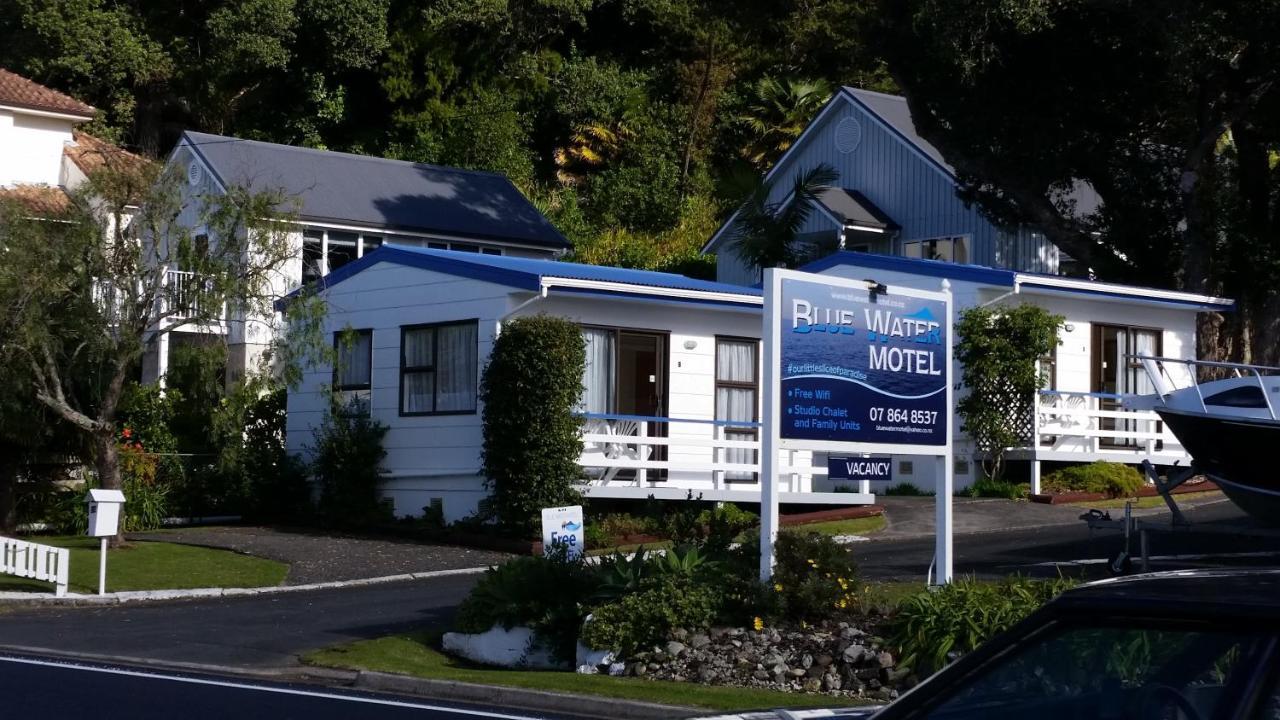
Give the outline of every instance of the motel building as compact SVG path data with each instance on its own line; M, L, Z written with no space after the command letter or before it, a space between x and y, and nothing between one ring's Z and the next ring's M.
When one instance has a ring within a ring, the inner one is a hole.
M477 389L492 343L510 319L539 313L563 317L580 325L588 354L580 410L583 416L582 490L593 498L684 500L691 491L705 500L759 502L762 300L759 271L740 262L732 248L735 220L731 217L704 248L717 256L717 282L671 274L574 264L554 258L467 252L387 239L317 280L327 306L326 333L355 332L356 342L346 347L339 377L327 366L314 366L288 397L288 450L304 454L327 410L330 388L387 426L384 492L400 515L418 515L425 506L440 506L448 522L472 514L486 494L480 461L483 415ZM1030 303L1066 317L1058 348L1040 362L1047 380L1023 426L1023 442L1009 457L1031 463L1034 486L1044 462L1189 463L1189 457L1151 412L1123 408L1120 396L1153 391L1132 354L1195 359L1197 313L1231 311L1233 303L1227 299L1093 281L1033 227L999 228L956 198L955 174L937 151L915 134L903 99L844 87L768 174L782 193L793 175L824 162L840 174L800 235L813 257L801 270L819 275L936 291L949 282L955 315L978 304L996 307ZM785 506L870 504L888 485L906 482L931 491L939 463L931 456L849 459L874 479L849 483L832 480L824 453L789 451L780 459L780 502ZM957 489L972 483L981 469L951 407L955 433L954 478ZM899 363L902 371L935 372L926 354L886 352L876 362ZM1078 187L1071 198L1078 213L1088 214L1102 202L1088 187ZM856 418L815 418L822 422L863 421ZM501 213L486 216L501 226Z

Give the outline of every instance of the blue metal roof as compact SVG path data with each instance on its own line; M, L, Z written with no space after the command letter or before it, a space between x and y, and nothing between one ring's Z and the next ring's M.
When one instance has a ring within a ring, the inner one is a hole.
M285 145L186 131L182 138L224 185L243 184L256 189L282 189L300 202L299 217L316 221L420 232L455 237L512 242L558 250L570 248L570 243L504 175Z
M1181 308L1214 311L1234 310L1235 303L1221 298L1207 298L1191 293L1176 292L1174 297L1155 297L1149 294L1153 289L1144 287L1092 281L1045 274L1018 272L981 266L850 251L840 251L801 267L801 271L817 273L839 266L849 266L886 270L927 277L942 278L1004 288L1019 286L1041 293L1062 293L1092 297L1123 299L1137 303L1176 306ZM1074 280L1087 284L1074 287L1064 287L1053 282Z
M625 297L663 297L676 301L688 299L663 295L663 291L689 291L761 297L761 289L697 279L671 273L581 264L552 260L490 255L398 245L388 243L329 274L321 280L328 289L378 263L385 262L430 270L531 291L540 290L544 279L571 279L635 286L631 289L615 291L608 289L590 290ZM724 300L716 300L722 304L747 304Z

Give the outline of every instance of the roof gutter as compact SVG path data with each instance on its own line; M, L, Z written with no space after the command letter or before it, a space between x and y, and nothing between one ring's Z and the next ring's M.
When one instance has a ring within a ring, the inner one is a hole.
M501 334L503 326L507 320L517 313L529 306L546 298L548 294L548 287L544 280L541 284L536 294L522 302L500 317L496 324L495 337Z
M683 289L664 288L571 278L545 277L541 280L543 292L552 287L558 287L585 290L632 294L650 294L666 298L676 298L742 304L763 305L763 296L724 292Z

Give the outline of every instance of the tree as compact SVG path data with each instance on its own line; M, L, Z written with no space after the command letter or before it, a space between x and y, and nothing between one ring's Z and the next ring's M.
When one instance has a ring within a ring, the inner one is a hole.
M1044 379L1037 363L1039 359L1051 354L1059 343L1058 335L1065 319L1033 305L1021 305L1011 308L971 307L962 312L955 326L956 341L954 355L962 370L961 386L968 391L956 404L963 424L962 428L972 439L989 476L999 481L1003 472L1005 451L1027 440L1023 432L1030 429L1029 419L1036 406L1036 393L1043 387Z
M1273 363L1280 358L1280 298L1272 291L1280 277L1280 174L1274 173L1270 155L1280 144L1280 42L1280 6L1274 0L1184 1L1170 3L1098 2L1025 3L1003 0L950 4L931 0L881 1L875 24L865 29L907 97L916 128L957 170L966 195L1001 222L1033 224L1066 252L1101 277L1236 297L1240 307L1232 317L1209 317L1201 327L1201 354ZM1087 187L1098 193L1104 203L1096 214L1079 212L1080 190Z
M282 221L288 218L281 193L231 186L223 195L194 197L184 194L185 181L176 170L110 160L72 196L65 214L57 218L40 217L12 204L0 211L0 240L6 261L0 271L0 306L4 306L9 329L2 352L7 367L19 366L29 375L35 401L75 429L91 452L99 481L104 488L121 488L120 458L117 447L117 418L127 381L136 373L148 344L182 326L196 328L224 320L224 305L238 317L270 317L279 281L277 271L293 253ZM190 271L197 286L172 284L168 270ZM198 241L185 219L195 215L213 241Z
M815 81L764 77L754 85L747 106L737 119L750 131L749 141L741 150L743 157L759 170L763 171L781 156L791 145L830 97L830 90L825 83Z
M795 267L804 255L797 242L797 235L809 217L818 199L818 193L839 178L837 172L825 163L808 170L800 169L795 176L789 193L779 200L772 200L778 178L760 183L739 208L733 239L730 247L743 261L756 268L781 267Z

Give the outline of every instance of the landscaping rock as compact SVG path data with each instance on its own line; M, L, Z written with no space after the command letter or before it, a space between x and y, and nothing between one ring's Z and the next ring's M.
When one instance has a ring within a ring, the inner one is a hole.
M680 642L674 640L667 643L666 648L666 653L673 658L680 658L686 651L686 645Z
M848 646L842 653L845 664L855 664L860 662L866 652L866 647L856 643Z

